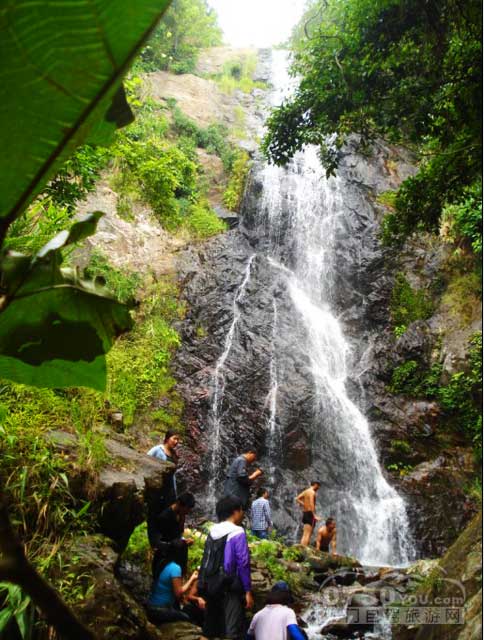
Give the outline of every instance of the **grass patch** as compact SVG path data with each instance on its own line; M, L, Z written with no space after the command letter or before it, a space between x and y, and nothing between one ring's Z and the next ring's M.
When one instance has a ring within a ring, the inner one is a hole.
M396 276L390 302L390 311L393 324L398 329L400 336L411 323L417 320L424 320L430 317L434 310L434 305L429 296L423 291L413 289L404 274L400 272Z
M242 202L246 181L251 165L250 159L248 153L242 150L239 150L231 172L228 184L223 196L223 203L230 211L238 211Z

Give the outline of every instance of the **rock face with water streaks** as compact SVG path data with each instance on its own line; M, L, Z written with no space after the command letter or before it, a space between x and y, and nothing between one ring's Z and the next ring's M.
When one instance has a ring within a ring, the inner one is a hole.
M294 536L300 515L294 507L294 495L315 477L321 481L321 516L336 515L339 521L340 545L345 552L355 553L387 547L378 561L402 561L413 543L420 554L439 555L453 542L474 511L465 494L473 472L473 461L463 439L443 432L440 410L435 402L393 395L388 388L394 368L411 359L424 369L434 362L441 342L442 312L412 324L398 340L392 331L389 305L397 271L404 271L412 285L434 289L449 252L438 240L413 239L400 254L382 247L379 237L384 207L377 202L380 194L395 189L415 170L409 157L400 150L376 143L371 157L359 155L355 136L341 151L338 177L327 182L320 167L301 153L284 172L267 166L256 155L246 190L239 228L180 255L178 266L188 313L180 328L183 342L177 356L176 373L185 402L188 431L182 456L186 486L199 494L204 515L214 518L201 487L210 487L211 497L220 491L228 462L248 444L258 446L262 455L261 463L266 473L261 482L270 487L278 528ZM403 503L391 484L405 497L412 530L406 531ZM446 336L446 368L451 363L452 341ZM472 328L455 343L458 352ZM392 557L391 545L401 547Z

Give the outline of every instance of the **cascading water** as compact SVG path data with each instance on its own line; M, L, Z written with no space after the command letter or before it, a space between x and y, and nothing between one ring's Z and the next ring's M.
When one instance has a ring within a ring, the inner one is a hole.
M326 179L315 148L305 148L285 169L258 162L253 170L259 186L256 210L245 211L242 231L258 253L258 265L264 262L272 284L272 333L267 361L268 387L265 392L265 465L276 511L285 517L285 531L292 530L300 515L294 506L294 497L313 476L321 481L317 511L322 517L335 516L338 528L338 552L358 557L364 564L406 564L413 554L404 501L384 478L367 421L347 392L347 383L351 368L352 351L343 333L343 325L336 315L339 271L348 233L346 217L352 213L346 204L348 184L343 175ZM225 339L224 350L215 367L210 418L211 469L209 495L213 499L216 484L221 478L220 468L223 434L221 408L226 387L225 374L229 353L233 347L242 312L239 304L249 279L255 255L251 255L247 263L245 274L233 300L233 319ZM285 466L287 421L281 410L282 403L290 401L294 371L306 380L309 391L303 404L305 415L309 415L310 429L309 446L310 460L303 474ZM273 52L273 104L280 100L290 82L287 75L287 60L284 52ZM292 371L284 365L282 356L293 363Z
M230 352L241 313L239 303L244 294L245 288L250 278L251 266L257 254L254 254L249 257L242 282L238 288L233 303L233 318L228 332L225 339L224 350L216 364L213 379L213 393L210 418L211 428L211 446L210 477L208 488L208 498L213 507L216 499L218 471L221 449L221 415L220 417L221 403L225 388L225 364Z

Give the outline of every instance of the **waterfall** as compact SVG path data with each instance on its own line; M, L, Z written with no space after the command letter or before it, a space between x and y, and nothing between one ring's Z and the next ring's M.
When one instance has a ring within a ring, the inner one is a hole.
M313 456L317 461L312 471L323 482L320 494L321 515L335 517L338 524L338 550L356 555L363 562L370 564L399 564L408 562L412 549L404 501L383 476L367 420L348 396L346 385L351 351L334 310L334 294L338 264L337 248L344 246L345 228L345 182L340 176L326 178L315 147L308 147L296 156L285 169L265 164L260 170L262 190L256 224L266 239L265 251L276 277L284 279L294 312L294 321L303 328L302 338L299 342L300 356L305 359L314 385L312 446ZM271 440L268 449L268 459L281 458L280 439L274 432L274 417L278 407L271 406L268 436ZM284 74L287 64L284 53L274 52L274 82L284 83ZM271 358L271 391L285 381L277 379L277 371ZM276 85L274 93L278 100L283 93Z
M269 407L269 415L267 421L267 445L268 457L271 463L270 472L270 482L274 485L275 477L275 466L280 459L282 440L282 434L277 419L277 399L279 379L278 380L277 357L277 303L275 298L273 298L273 322L269 371L270 371L270 386L266 401Z
M222 446L221 443L221 406L223 399L225 388L225 365L232 347L233 342L237 327L241 314L239 303L243 296L250 278L251 266L257 254L252 254L249 258L246 266L243 279L235 294L232 307L232 321L228 332L225 339L224 349L216 364L213 377L213 388L210 417L209 415L211 441L210 478L208 488L208 499L214 507L216 499L218 471Z
M400 565L408 562L413 553L404 500L384 478L368 422L348 392L348 381L353 371L353 352L337 310L341 307L341 260L354 265L360 260L358 247L350 254L345 250L349 240L348 218L370 207L364 195L340 171L336 177L326 178L315 147L308 147L282 169L256 158L251 180L255 197L244 207L241 231L236 237L242 246L248 240L251 247L245 273L233 299L231 323L212 380L213 393L209 417L211 450L209 498L212 502L223 471L221 463L228 452L222 449L221 434L230 444L230 432L226 433L224 420L238 406L222 406L228 382L225 377L229 353L240 336L237 327L244 312L244 327L253 327L263 343L257 353L259 367L263 353L266 360L265 389L251 387L253 392L263 394L262 414L256 426L264 432L262 464L266 471L265 483L271 491L276 522L287 534L299 524L300 514L294 505L294 497L314 478L321 482L317 512L321 518L336 517L338 533L337 548L339 553L356 556L362 563L372 565ZM281 100L292 81L288 79L286 53L273 51L273 105ZM259 267L251 291L263 286L268 293L263 313L261 305L239 304L251 275L251 266L257 254ZM300 436L299 451L308 456L296 465L287 464L287 456ZM254 363L239 359L238 363L250 377ZM235 403L240 386L233 382L229 392ZM240 396L240 404L251 402L252 398ZM236 421L231 423L232 430L240 428ZM239 352L248 353L243 345Z

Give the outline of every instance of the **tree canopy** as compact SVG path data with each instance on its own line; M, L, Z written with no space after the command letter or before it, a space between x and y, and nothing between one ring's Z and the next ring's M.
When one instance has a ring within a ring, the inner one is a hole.
M140 60L142 68L149 71L162 70L168 70L177 73L188 73L194 71L200 49L222 44L222 31L217 22L217 15L214 10L210 8L206 0L174 0L153 35L149 43L142 52Z
M396 198L396 213L386 221L387 236L400 239L418 226L430 230L437 229L444 206L467 201L472 194L481 193L482 119L481 3L477 0L312 0L294 33L291 44L295 53L293 71L300 79L295 95L270 116L264 148L269 159L278 164L284 164L307 143L320 145L322 159L329 173L334 172L338 159L338 151L349 133L359 134L362 146L379 137L393 143L409 145L420 157L420 169L416 176L405 181Z

